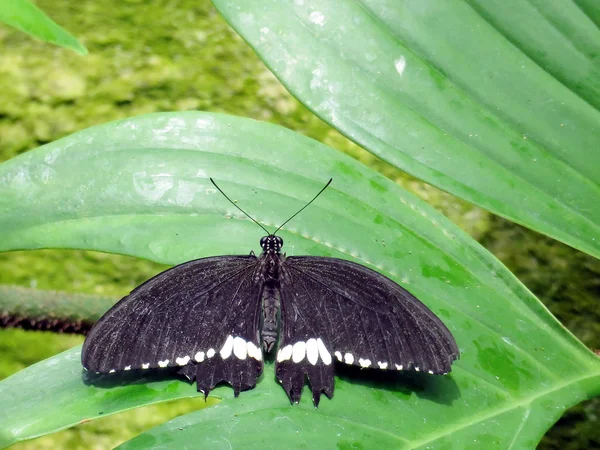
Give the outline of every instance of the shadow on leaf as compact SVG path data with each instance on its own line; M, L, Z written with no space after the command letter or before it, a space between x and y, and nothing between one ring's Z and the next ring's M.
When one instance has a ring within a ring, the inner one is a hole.
M353 366L338 364L336 368L337 377L336 390L340 391L344 389L345 384L356 384L382 391L387 391L395 397L402 399L406 399L414 394L421 398L440 404L450 405L460 397L460 391L452 375L433 375L412 371L389 371L373 369L363 369ZM385 401L381 395L377 394L378 399Z

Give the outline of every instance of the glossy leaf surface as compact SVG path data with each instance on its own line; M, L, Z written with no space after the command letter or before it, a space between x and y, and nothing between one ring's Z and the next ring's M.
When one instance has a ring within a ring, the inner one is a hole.
M600 258L600 108L600 64L600 30L592 18L600 12L600 3L586 2L582 10L573 2L533 0L487 1L360 0L244 1L212 0L234 29L247 41L292 94L325 121L369 151L416 177L502 216L571 245Z
M80 348L78 347L31 366L0 382L0 393L4 401L0 409L0 445L4 447L18 440L40 436L63 429L69 426L140 406L181 398L197 396L196 389L186 383L156 374L132 375L115 378L97 378L94 385L89 382L82 369L80 358Z

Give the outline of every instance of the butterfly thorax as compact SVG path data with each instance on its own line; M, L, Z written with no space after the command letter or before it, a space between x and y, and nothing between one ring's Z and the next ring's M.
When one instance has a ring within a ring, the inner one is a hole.
M263 261L263 268L262 272L264 276L264 280L267 287L269 284L276 285L272 287L279 288L279 267L281 263L281 256L280 251L283 245L283 240L278 236L273 235L263 236L260 242L263 251L261 258Z
M261 327L261 338L263 349L266 353L272 351L277 341L279 325L280 298L279 269L281 262L281 257L280 250L283 244L283 240L279 236L270 235L261 238L261 246L263 250L261 257L264 269L261 271L264 277L264 285L262 297L263 306L262 311L263 311Z

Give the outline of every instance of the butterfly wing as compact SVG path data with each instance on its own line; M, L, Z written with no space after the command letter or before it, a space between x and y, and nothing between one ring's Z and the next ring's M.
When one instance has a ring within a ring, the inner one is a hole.
M254 255L246 256L221 256L200 259L184 263L159 274L138 287L109 310L94 326L87 335L82 352L82 364L89 372L110 373L118 371L167 367L181 367L180 373L197 382L198 390L207 394L218 382L225 381L232 385L236 394L254 386L263 366L259 340L260 307L262 280L255 275L259 267L258 260Z
M402 287L381 274L361 265L340 259L321 257L288 257L281 264L280 279L282 330L277 358L276 374L293 403L299 401L306 373L310 383L314 401L317 406L322 391L330 398L333 392L333 360L365 368L424 371L433 374L447 374L451 369L451 363L458 358L459 353L455 340L444 324L422 303Z

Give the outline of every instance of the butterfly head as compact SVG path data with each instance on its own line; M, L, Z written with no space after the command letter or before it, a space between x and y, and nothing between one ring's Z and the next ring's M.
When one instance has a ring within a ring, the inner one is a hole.
M273 235L269 235L261 238L260 244L262 248L264 253L269 254L279 254L281 249L283 245L283 240L281 237Z

